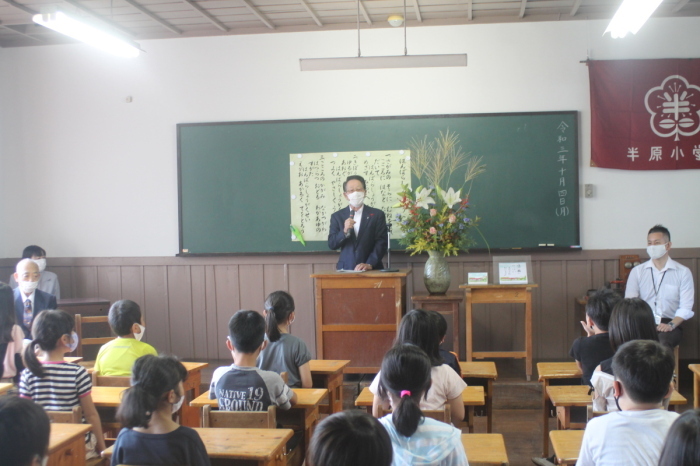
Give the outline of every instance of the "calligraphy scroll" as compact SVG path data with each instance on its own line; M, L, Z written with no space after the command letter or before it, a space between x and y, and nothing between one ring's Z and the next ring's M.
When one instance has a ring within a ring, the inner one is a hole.
M398 202L397 194L405 183L411 186L410 173L410 151L406 150L380 151L311 153L290 154L290 197L291 221L301 232L305 241L327 241L331 214L348 204L342 193L343 183L349 175L359 175L365 178L367 186L365 204L383 210L387 217L387 221L391 221L400 210L391 208ZM392 238L400 238L400 231L395 227L392 231Z

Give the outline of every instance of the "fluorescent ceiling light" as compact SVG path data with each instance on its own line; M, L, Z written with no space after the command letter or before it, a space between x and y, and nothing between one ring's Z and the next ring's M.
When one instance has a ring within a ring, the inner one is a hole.
M660 4L663 0L624 0L622 4L614 16L604 33L611 32L611 38L624 38L628 32L636 34Z
M345 70L372 69L397 68L442 67L448 67L467 66L467 54L445 54L443 55L414 55L392 56L358 57L332 58L300 59L300 67L302 71Z
M118 56L129 58L137 57L140 52L139 45L134 42L118 37L114 34L105 31L84 21L74 18L59 10L47 11L33 16L33 21L36 23L83 42L87 44Z

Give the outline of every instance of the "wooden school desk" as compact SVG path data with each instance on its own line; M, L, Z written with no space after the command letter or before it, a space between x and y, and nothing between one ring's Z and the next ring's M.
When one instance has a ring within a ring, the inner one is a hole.
M297 404L288 410L277 409L277 422L284 424L304 426L303 448L302 452L307 450L312 435L319 418L319 405L321 401L328 393L326 389L291 389L297 394ZM206 405L218 409L218 400L209 400L209 390L190 402L190 406L197 409L200 413L200 423L201 421L201 408Z
M480 386L467 386L462 393L462 400L464 405L467 410L467 422L470 433L473 433L474 429L473 416L473 406L483 406L485 403L484 388ZM374 396L369 389L369 387L365 387L358 396L355 401L355 406L365 408L368 414L372 415L372 408ZM453 419L453 424L457 424L463 420L459 420Z
M13 383L0 383L0 395L1 395L7 392L13 387Z
M487 358L525 358L526 379L530 380L532 373L532 288L538 288L538 284L527 284L525 285L459 285L465 291L465 304L466 344L467 362L471 362L474 358L478 359ZM473 351L473 319L472 304L499 304L501 303L517 303L524 304L525 312L525 347L523 351Z
M328 390L328 404L321 404L319 407L320 412L326 414L331 414L343 411L343 370L352 361L348 360L310 360L309 363L314 388L323 388Z
M470 466L493 465L500 465L504 466L509 465L509 462L502 434L462 434L461 438L467 457Z
M122 393L129 387L117 387L93 386L91 394L94 405L99 408L117 408L121 403Z
M51 423L50 429L48 466L60 466L64 465L79 466L85 465L85 433L91 430L91 424L71 424Z
M68 363L72 363L76 364L83 360L83 357L78 356L72 357L66 356L65 358L64 356L64 361Z
M550 381L554 379L579 379L579 383L582 374L575 362L557 362L555 363L538 363L537 368L540 382L542 382L543 418L543 457L549 457L549 414L552 407L547 391Z
M246 465L255 464L259 466L283 466L287 464L284 448L288 440L292 437L293 433L292 429L249 429L227 428L195 428L203 442L210 458L214 460L228 460L225 464L236 465ZM102 452L103 458L111 458L113 451L113 445Z
M551 439L553 445L555 457L557 464L566 465L574 465L576 462L581 448L584 432L584 430L557 430L550 433Z
M586 407L592 404L592 395L589 393L590 387L586 385L575 385L571 386L548 386L546 390L552 405L557 408L557 429L567 429L572 428L570 417L570 413L571 407ZM673 390L669 404L669 410L675 410L675 406L687 404L687 399L680 394L677 390Z
M693 384L693 388L694 408L700 407L700 364L689 364L689 368L693 374L694 380Z
M492 429L493 415L492 411L493 395L493 383L497 376L497 372L495 363L491 361L474 361L470 362L459 362L462 378L482 379L485 386L485 401L487 416L487 433L491 433Z

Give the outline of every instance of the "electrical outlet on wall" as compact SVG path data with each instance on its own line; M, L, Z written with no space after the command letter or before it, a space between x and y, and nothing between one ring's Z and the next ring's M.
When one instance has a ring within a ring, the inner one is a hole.
M594 196L594 185L592 184L585 184L584 187L584 197L587 198L593 198Z

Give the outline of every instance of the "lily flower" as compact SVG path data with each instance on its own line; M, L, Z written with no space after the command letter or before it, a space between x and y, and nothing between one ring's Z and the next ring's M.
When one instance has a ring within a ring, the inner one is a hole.
M451 207L455 204L461 202L462 199L460 197L461 189L455 193L452 187L450 187L447 192L440 190L439 191L440 196L442 197L445 203L449 207Z
M416 206L422 207L429 210L429 204L435 204L435 200L429 196L432 194L432 190L425 188L420 188L416 193L416 198L415 202Z

